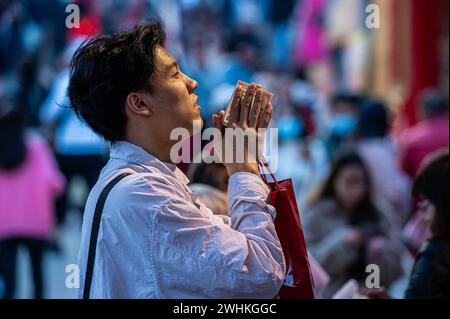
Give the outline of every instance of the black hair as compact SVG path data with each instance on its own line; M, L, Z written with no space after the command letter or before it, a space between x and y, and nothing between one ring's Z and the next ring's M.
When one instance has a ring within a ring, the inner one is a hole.
M220 176L221 173L228 175L226 168L222 163L207 163L203 162L196 165L192 165L189 172L190 178L192 183L197 183L209 185L213 187L225 191L227 190L221 188L225 185L220 184L221 181L217 179L217 176Z
M123 139L127 122L125 107L126 98L129 93L139 91L153 93L151 78L156 71L155 62L156 49L158 45L163 46L165 35L163 26L161 22L148 22L137 25L132 29L112 35L98 35L82 44L75 53L70 66L70 79L68 89L68 94L72 108L79 117L83 120L97 133L112 142Z
M435 208L435 215L431 224L431 229L434 236L443 236L448 238L449 234L449 154L448 149L444 151L439 151L436 153L429 156L419 170L414 181L412 190L413 196L417 198L422 196L433 204Z
M333 162L330 173L325 181L308 201L309 206L313 205L321 200L332 199L339 203L339 199L337 197L335 189L335 181L342 169L350 165L358 165L362 169L366 180L367 190L362 199L352 211L350 217L350 224L361 224L371 222L379 222L379 211L373 203L371 195L371 182L368 170L361 157L356 152L346 149L341 151Z
M244 46L248 46L260 50L262 45L260 40L254 32L250 30L239 30L234 32L228 37L227 46L227 51L232 52L236 51L240 48Z
M358 136L361 138L377 138L386 136L389 128L388 119L388 115L387 110L384 104L380 101L368 99L362 103L362 107L359 115L358 128Z
M420 95L420 104L425 115L425 116L429 118L443 115L448 109L447 104L444 97L439 90L435 89L425 89Z
M14 102L4 97L0 97L0 169L9 170L13 170L19 167L26 158L27 152L25 138L25 132L26 122L24 110L16 106Z
M344 92L338 92L332 97L331 102L331 107L334 108L334 106L338 103L347 103L351 105L355 110L358 110L363 99L361 96L355 94Z

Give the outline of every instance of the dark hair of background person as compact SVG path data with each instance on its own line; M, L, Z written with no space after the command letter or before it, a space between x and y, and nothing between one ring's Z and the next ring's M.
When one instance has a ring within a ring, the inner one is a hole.
M425 117L428 118L432 118L442 116L448 111L448 106L447 102L442 94L439 90L430 88L431 89L426 89L420 94L419 98L419 102Z
M370 99L366 99L362 104L361 110L359 116L357 132L357 136L363 139L378 138L382 138L386 136L389 130L388 113L386 108L383 102Z
M0 97L0 169L9 170L13 170L19 167L26 158L26 143L24 133L25 135L26 121L24 109L16 106L13 100L5 97Z
M449 237L449 154L448 149L430 155L419 171L414 181L412 191L415 198L423 197L432 203L435 208L435 215L430 227L434 237Z
M192 165L189 174L192 183L198 183L208 185L223 191L227 191L227 186L229 186L224 184L221 178L221 174L228 176L225 166L221 163L205 163L203 162L196 165Z
M342 170L346 167L352 165L357 165L363 170L366 183L367 190L359 204L354 208L350 215L350 224L355 225L364 223L377 222L379 221L379 216L378 211L372 200L371 183L368 171L362 159L356 152L348 150L344 150L335 159L332 164L331 170L327 178L320 188L312 195L308 201L308 206L310 207L321 200L332 199L339 203L339 200L335 191L335 182Z
M68 94L71 106L79 117L83 120L97 133L112 142L123 139L127 122L125 110L126 97L132 92L144 92L153 93L151 79L156 70L155 56L158 45L163 46L165 39L164 27L160 21L153 21L140 24L128 31L123 31L113 35L98 35L86 41L75 53L70 66L70 79L68 89Z
M363 99L361 96L355 94L344 92L338 92L332 97L331 102L331 108L333 109L339 103L344 103L349 105L354 108L355 112L356 111L358 110Z

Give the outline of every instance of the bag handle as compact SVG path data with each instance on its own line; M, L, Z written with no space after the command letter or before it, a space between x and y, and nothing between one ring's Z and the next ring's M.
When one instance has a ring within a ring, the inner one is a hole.
M88 253L88 258L87 263L85 280L84 282L83 299L89 299L90 291L92 280L94 264L95 260L96 250L99 228L103 211L104 206L108 195L114 186L121 180L125 177L131 174L127 173L124 173L117 176L107 184L105 188L102 191L98 199L95 210L91 230L91 234Z
M268 184L268 180L267 179L266 174L264 174L264 169L266 169L269 174L274 182L277 190L281 189L281 187L278 182L273 173L269 165L263 156L261 156L260 161L259 159L258 165L261 177L266 184Z

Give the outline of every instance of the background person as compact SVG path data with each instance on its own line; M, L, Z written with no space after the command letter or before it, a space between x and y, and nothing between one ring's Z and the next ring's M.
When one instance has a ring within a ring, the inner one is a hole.
M401 154L400 163L405 172L412 178L414 178L423 160L430 154L440 149L448 148L449 144L449 130L448 107L445 99L439 91L434 89L427 89L422 92L419 99L419 104L422 115L422 121L410 128L404 131L400 136L399 142Z
M361 158L355 152L346 152L339 155L332 166L331 172L323 185L311 199L303 218L303 227L308 249L330 277L330 281L323 294L324 298L329 298L348 280L352 278L363 282L367 274L365 273L366 265L374 263L380 266L381 282L387 285L396 279L401 273L397 249L389 236L389 225L382 213L376 206L371 197L372 190L368 172Z
M20 247L24 247L28 250L32 272L33 288L33 298L43 298L45 290L44 265L44 253L46 242L51 236L55 223L54 208L55 199L64 191L65 180L59 170L49 147L45 140L36 134L26 132L24 114L23 110L5 97L0 97L0 274L4 280L3 298L14 298L16 291L17 254Z
M414 181L413 190L413 194L419 201L420 210L425 219L429 221L430 229L430 236L424 244L417 255L415 261L404 297L406 299L448 299L449 291L448 285L449 281L449 208L448 204L449 188L449 155L448 151L439 151L429 156L420 168ZM384 287L380 289L364 289L363 293L370 298L378 299L391 298Z

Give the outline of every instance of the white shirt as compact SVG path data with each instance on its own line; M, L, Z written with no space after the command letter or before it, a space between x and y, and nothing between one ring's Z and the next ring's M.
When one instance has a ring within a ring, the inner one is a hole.
M108 182L121 173L131 173L113 188L106 201L99 230L95 263L90 294L90 298L272 298L276 296L284 280L285 264L281 246L274 227L275 208L265 203L270 190L258 176L244 172L233 174L229 180L229 216L217 216L197 199L198 195L192 192L188 186L189 180L175 165L162 162L136 145L121 141L112 144L109 163L102 170L98 181L92 190L87 201L83 223L79 262L81 277L78 296L82 297L91 229L95 206L99 195Z

